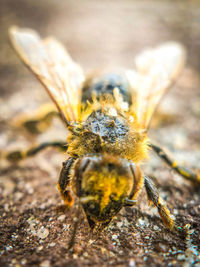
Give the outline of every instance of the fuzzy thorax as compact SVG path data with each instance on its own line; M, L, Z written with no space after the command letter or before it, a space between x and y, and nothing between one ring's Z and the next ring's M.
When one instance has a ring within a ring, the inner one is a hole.
M110 108L105 109L105 107L94 111L88 116L86 120L78 124L68 137L68 142L69 146L67 151L70 155L79 157L83 156L87 154L100 153L107 153L131 160L136 163L139 162L147 157L147 140L146 133L139 128L135 120L131 121L123 114L119 114L116 110L111 112Z

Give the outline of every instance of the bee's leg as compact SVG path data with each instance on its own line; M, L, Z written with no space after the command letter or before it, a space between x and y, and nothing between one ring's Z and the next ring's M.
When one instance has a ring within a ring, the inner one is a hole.
M68 249L69 251L72 247L73 249L73 247L75 243L75 239L78 228L78 226L80 222L80 218L81 210L80 204L79 202L78 207L76 214L76 218L75 216L76 220L74 222L74 226L72 234L70 240L68 244Z
M3 157L7 158L10 161L15 162L34 155L48 147L55 147L61 149L62 151L66 151L67 147L66 142L56 141L52 142L45 142L40 144L40 145L32 147L26 150L17 150L10 152L2 153Z
M113 218L112 218L106 222L102 223L99 228L99 230L98 228L99 233L103 231L107 226L108 228L108 226L111 222Z
M179 165L178 164L176 161L172 160L166 152L160 147L156 145L151 143L150 146L158 155L159 156L174 170L180 175L185 178L194 182L196 182L200 183L200 174L197 174Z
M63 199L66 206L69 207L72 205L73 205L73 198L71 192L68 188L69 188L70 176L70 170L75 160L74 158L70 157L67 161L63 162L63 166L60 173L59 179L57 185L57 187L60 193L61 193L62 199Z
M92 230L92 232L98 235L99 234L110 224L113 218L112 218L105 222L101 223L97 223L93 221L90 217L90 216L87 215L87 219L91 230Z
M30 133L34 135L36 134L36 135L41 133L45 131L48 127L50 127L52 120L55 117L59 117L59 115L54 106L45 104L32 114L30 115L23 115L23 114L19 116L13 120L12 125L17 128L23 128Z
M158 191L150 179L146 176L144 178L144 183L148 197L149 201L153 203L157 208L163 222L170 230L171 228L171 230L176 228L175 222L170 213L169 209L163 204L163 200L159 197L159 195Z
M132 163L131 164L130 166L133 177L133 187L131 192L128 198L129 199L125 201L125 205L128 206L132 206L137 204L137 199L140 192L143 187L144 183L144 178L142 174L141 169L136 164Z
M91 219L90 215L86 214L87 220L89 225L92 231L95 227L96 225L96 222Z

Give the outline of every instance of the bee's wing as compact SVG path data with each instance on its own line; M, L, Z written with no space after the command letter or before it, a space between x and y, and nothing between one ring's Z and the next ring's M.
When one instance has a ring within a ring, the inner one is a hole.
M56 105L63 119L68 126L72 122L78 121L79 118L81 94L81 86L84 79L84 75L81 67L74 62L61 44L53 38L47 38L43 40L40 37L36 32L30 29L23 29L13 26L9 31L12 44L20 57L25 64L35 75L45 88L51 98Z
M133 95L134 99L133 102L135 106L134 109L139 122L141 126L145 129L149 128L152 116L158 105L163 95L166 91L172 84L181 71L184 65L186 54L184 47L178 43L174 42L165 43L154 49L146 50L140 54L136 58L136 71L131 70L126 72L128 78L130 82L133 89Z

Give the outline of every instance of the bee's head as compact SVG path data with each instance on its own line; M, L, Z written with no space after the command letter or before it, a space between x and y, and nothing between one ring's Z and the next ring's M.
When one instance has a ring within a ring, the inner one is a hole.
M125 204L128 198L131 196L133 188L134 180L134 170L133 168L134 164L127 160L106 154L104 155L85 156L77 161L75 166L74 181L73 188L79 198L88 219L90 226L93 227L92 224L99 223L105 223L110 221L119 211Z

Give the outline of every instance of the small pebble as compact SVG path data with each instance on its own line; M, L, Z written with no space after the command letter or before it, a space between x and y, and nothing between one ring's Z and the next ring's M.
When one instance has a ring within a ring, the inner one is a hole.
M63 229L67 231L70 229L71 225L69 224L63 224Z
M90 239L88 242L89 246L90 245L95 241L91 239Z
M27 262L26 258L25 260L24 258L21 262L22 265L25 265Z
M157 243L155 246L155 250L159 252L168 252L169 248L168 245L166 245L162 243Z
M31 185L27 183L26 185L25 183L25 187L28 194L33 194L34 190Z
M112 239L115 240L118 238L118 235L112 235Z
M134 259L130 259L129 262L129 267L135 267L135 263Z
M179 213L180 212L176 209L173 210L174 215L178 215Z
M161 229L159 227L155 225L153 228L156 232L157 231Z
M83 251L83 249L80 245L76 244L76 246L75 244L73 249L74 253L79 254Z
M73 219L74 222L77 222L78 220L77 216L76 218L75 216Z
M119 252L119 255L123 255L124 253L121 249Z
M13 247L11 246L7 246L6 249L6 251L9 251L13 249Z
M14 192L15 187L15 183L10 179L6 177L1 177L0 183L3 187L4 188L3 191L3 196L6 197L10 195Z
M121 228L123 224L122 222L118 222L117 225L118 228Z
M19 201L23 196L23 193L19 192L16 192L14 196L15 197L15 201Z
M4 206L4 210L7 212L9 212L9 204L7 202Z
M39 207L41 208L39 209L45 209L46 207L46 203L42 203Z
M124 225L122 226L127 227L129 226L129 223L127 219L125 217L124 221Z
M37 249L37 251L41 251L43 248L43 246L39 246Z
M141 226L144 226L145 225L145 221L143 219L139 219L138 222Z
M178 254L177 259L180 260L185 260L185 255L183 254Z
M16 259L12 259L11 263L12 261L12 264L14 264L16 263Z
M61 215L56 219L62 222L65 220L66 216L67 215L62 214L64 215Z
M49 234L49 230L45 228L40 228L37 233L38 238L43 239L45 239Z
M40 265L40 267L50 267L50 261L48 260L43 261Z
M196 257L198 255L198 251L193 247L189 247L191 248L187 248L185 251L185 254L189 257L191 257L195 255Z
M84 252L83 255L86 259L88 256L89 256L87 252Z

